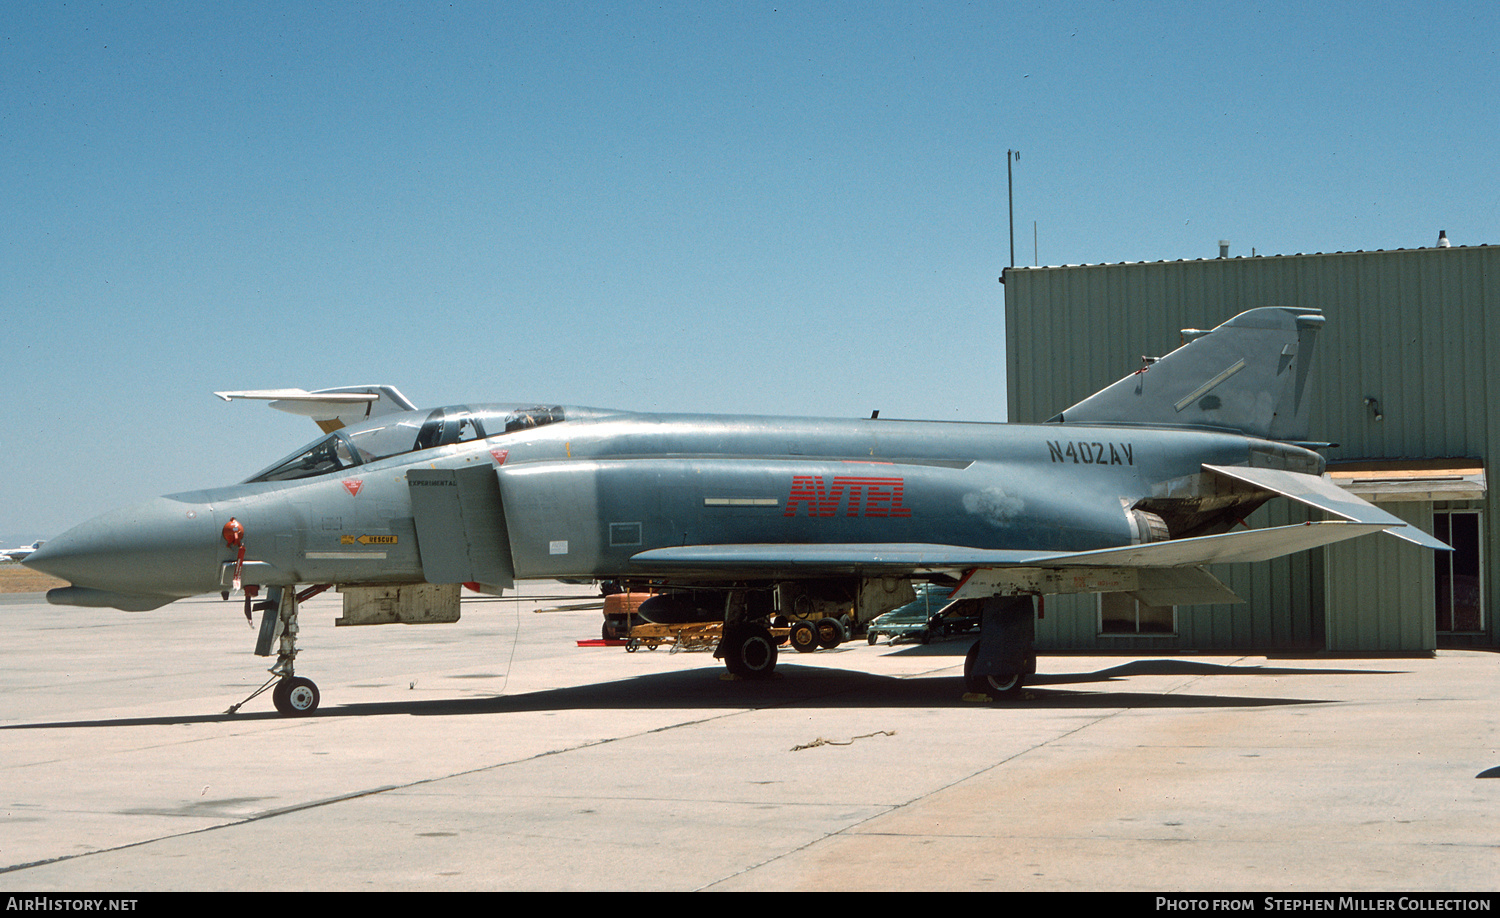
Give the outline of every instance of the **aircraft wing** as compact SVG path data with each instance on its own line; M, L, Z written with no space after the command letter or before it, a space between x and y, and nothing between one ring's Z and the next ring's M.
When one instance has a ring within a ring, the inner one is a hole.
M906 576L919 572L952 574L963 578L952 599L982 597L991 594L1125 592L1150 605L1236 603L1241 598L1202 567L1210 563L1262 561L1387 529L1390 524L1361 522L1311 522L1297 525L1236 532L1091 551L990 550L939 544L756 544L687 546L647 550L632 557L645 571L733 576L824 575L848 574Z
M995 550L936 544L753 544L684 546L648 550L632 556L632 561L645 569L677 571L743 573L777 571L893 574L1012 567L1059 569L1079 567L1148 568L1189 567L1212 563L1261 561L1391 528L1391 523L1324 521L1088 551Z
M1379 523L1389 527L1390 534L1425 548L1450 551L1451 547L1428 534L1321 477L1283 470L1234 466L1218 466L1205 464L1202 468L1212 473L1278 494L1346 520L1362 523Z

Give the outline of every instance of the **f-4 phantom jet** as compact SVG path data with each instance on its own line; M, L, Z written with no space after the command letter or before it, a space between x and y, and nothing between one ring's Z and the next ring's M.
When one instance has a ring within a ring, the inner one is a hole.
M344 595L343 623L455 621L461 584L500 594L520 579L612 580L658 593L641 611L658 621L712 618L724 622L717 654L738 677L767 678L778 660L770 622L849 613L862 623L911 599L914 581L951 584L954 599L979 605L981 628L964 666L967 686L992 695L1013 694L1034 671L1035 601L1043 594L1125 592L1151 605L1239 601L1204 564L1261 561L1381 530L1434 550L1448 546L1323 479L1324 461L1308 438L1308 378L1321 312L1273 306L1244 312L1210 331L1186 330L1184 345L1039 425L639 413L550 405L482 405L419 409L390 386L224 392L220 397L261 399L316 420L325 435L240 484L168 496L93 519L48 542L24 563L72 583L47 593L50 603L145 610L200 593L244 591L246 613L263 612L257 654L275 656L273 701L284 714L308 714L320 701L316 685L294 673L297 603L332 585ZM1256 530L1236 529L1255 508L1278 495L1318 508L1335 520Z

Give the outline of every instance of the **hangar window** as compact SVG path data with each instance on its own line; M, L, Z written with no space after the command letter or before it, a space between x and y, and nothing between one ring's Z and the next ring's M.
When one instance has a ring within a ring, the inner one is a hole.
M1479 511L1435 511L1433 515L1433 535L1453 547L1453 552L1434 552L1436 617L1436 630L1441 633L1474 633L1484 631L1481 575L1480 516Z
M1101 593L1099 597L1099 634L1107 636L1161 636L1175 634L1175 606L1150 606L1140 602L1128 593Z

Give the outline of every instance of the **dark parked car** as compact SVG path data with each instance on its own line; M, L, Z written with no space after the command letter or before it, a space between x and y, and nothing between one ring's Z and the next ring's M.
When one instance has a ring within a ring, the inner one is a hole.
M924 643L950 635L969 633L978 630L979 622L979 600L948 601L953 591L951 587L935 584L924 584L917 587L917 599L875 618L867 627L867 642L874 645L883 634L892 643L907 641Z
M930 622L948 603L953 588L932 584L918 585L916 599L877 617L868 624L866 632L868 644L876 644L881 636L885 636L893 643L904 641L929 642L933 632Z

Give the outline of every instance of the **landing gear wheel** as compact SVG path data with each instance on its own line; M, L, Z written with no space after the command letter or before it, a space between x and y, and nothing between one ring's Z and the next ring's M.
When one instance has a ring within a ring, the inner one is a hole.
M315 712L320 701L320 694L316 686L311 680L299 677L288 677L279 681L272 693L273 704L280 713L290 716L305 716Z
M796 620L791 625L789 635L789 642L793 648L799 652L807 653L814 652L818 647L818 632L812 623L804 620Z
M976 641L967 652L964 669L964 680L967 691L977 694L985 694L995 697L1015 697L1020 694L1024 681L1024 674L1018 673L982 676L973 673L980 643Z
M819 645L828 649L832 649L847 640L847 633L842 623L837 618L824 618L817 621L816 626Z
M758 625L747 624L726 627L720 645L720 653L729 672L734 675L748 679L767 679L773 674L778 654L776 641L768 629Z

